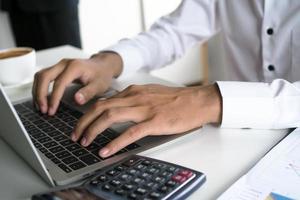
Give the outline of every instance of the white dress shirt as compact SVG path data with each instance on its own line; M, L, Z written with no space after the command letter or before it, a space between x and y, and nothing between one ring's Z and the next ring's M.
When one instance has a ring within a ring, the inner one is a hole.
M225 50L226 72L227 81L217 82L222 96L222 127L241 128L264 128L271 129L299 127L300 121L300 0L295 0L183 0L180 6L173 13L158 20L148 32L142 33L132 39L125 39L107 49L117 52L122 57L124 66L123 75L142 68L149 70L164 66L182 56L191 46L207 40L215 34L220 32Z

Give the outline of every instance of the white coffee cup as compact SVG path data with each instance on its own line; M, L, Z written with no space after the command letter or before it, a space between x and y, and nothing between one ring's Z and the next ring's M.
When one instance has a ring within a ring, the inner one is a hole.
M33 79L33 75L35 70L36 64L36 54L34 49L26 47L16 47L18 48L13 48L2 50L0 50L0 83L5 86L16 85L14 84L19 84L28 79L31 78Z

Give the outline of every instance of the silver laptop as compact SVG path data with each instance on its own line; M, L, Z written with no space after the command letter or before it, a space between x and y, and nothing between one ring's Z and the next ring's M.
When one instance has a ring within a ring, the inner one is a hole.
M109 158L105 159L99 157L98 150L121 133L132 124L129 123L116 125L108 129L98 136L92 144L85 149L80 145L71 141L69 136L78 119L82 115L89 105L82 107L77 107L73 101L73 95L76 90L76 86L68 88L64 96L57 114L53 117L43 115L36 111L32 106L31 99L23 99L15 102L11 102L0 84L0 134L2 138L7 143L47 182L51 185L63 185L71 183L92 175L102 168L131 154L135 154L178 137L178 135L166 136L157 136L153 137L149 136L138 141L128 146Z

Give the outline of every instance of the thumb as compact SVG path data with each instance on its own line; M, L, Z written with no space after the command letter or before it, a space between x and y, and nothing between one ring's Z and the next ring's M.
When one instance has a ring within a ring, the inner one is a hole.
M82 105L89 101L90 100L98 94L104 92L104 90L95 83L90 83L82 88L76 92L74 97L77 104Z

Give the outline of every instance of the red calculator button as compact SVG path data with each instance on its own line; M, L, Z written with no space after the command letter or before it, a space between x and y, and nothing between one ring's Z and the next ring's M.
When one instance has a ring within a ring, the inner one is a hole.
M179 175L174 175L172 178L172 180L179 183L184 183L182 182L186 181L187 178L183 176Z
M190 178L193 174L193 172L188 170L181 170L178 174L187 178Z

